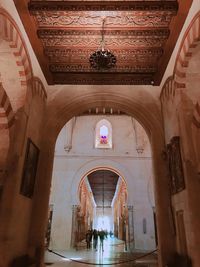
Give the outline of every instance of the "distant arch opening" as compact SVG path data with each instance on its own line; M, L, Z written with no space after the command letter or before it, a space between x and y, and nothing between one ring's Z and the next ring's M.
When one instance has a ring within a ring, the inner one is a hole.
M109 122L105 115L101 114L92 116L90 112L90 115L78 116L71 119L65 126L60 133L56 143L53 176L49 210L50 208L49 217L52 213L53 206L52 227L52 231L50 239L50 247L59 250L69 249L71 247L78 247L84 245L86 232L90 229L103 230L110 233L116 238L123 241L127 249L138 249L149 250L156 247L152 236L155 236L152 206L155 206L154 199L149 201L153 194L149 196L149 188L152 184L151 152L148 138L142 126L134 119L126 114L109 116ZM98 127L98 134L108 135L108 126L111 130L116 144L112 150L98 150L93 145L92 137ZM142 224L143 212L148 220L148 225L150 230L147 235L143 236ZM133 220L133 212L135 217Z

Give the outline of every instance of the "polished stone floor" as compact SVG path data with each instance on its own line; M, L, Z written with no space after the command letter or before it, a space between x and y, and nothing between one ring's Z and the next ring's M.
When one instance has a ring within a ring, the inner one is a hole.
M55 251L55 253L51 252L47 252L45 256L45 260L46 266L59 267L72 267L97 266L113 266L126 267L130 266L132 267L136 266L145 267L157 267L157 258L155 254L144 257L142 256L147 253L139 251L130 252L126 252L124 242L115 238L107 238L104 242L104 249L100 248L99 243L97 251L93 249L87 250L84 242L79 244L78 250L61 251ZM137 261L133 260L137 258Z

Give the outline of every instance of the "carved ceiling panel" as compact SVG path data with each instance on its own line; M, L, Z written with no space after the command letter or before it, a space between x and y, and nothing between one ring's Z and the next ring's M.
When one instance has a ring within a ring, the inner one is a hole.
M19 4L20 0L14 0L26 28L31 38L33 47L49 84L155 84L160 82L160 78L156 80L155 77L159 75L162 76L169 60L173 47L174 38L177 38L178 34L172 36L173 29L171 29L175 22L177 13L180 9L177 0L131 1L68 1L22 0L25 2L24 7ZM89 59L93 53L101 48L102 31L104 35L104 48L110 51L116 58L116 65L109 69L92 69ZM31 21L32 29L26 24ZM104 30L101 29L104 20Z

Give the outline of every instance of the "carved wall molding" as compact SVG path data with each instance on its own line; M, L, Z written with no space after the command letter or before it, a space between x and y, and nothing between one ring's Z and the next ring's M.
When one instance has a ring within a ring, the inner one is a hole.
M145 65L148 69L148 65L152 68L156 69L156 63L159 58L159 56L150 56L148 57L125 53L118 54L118 59L117 68L128 69L132 69L136 66L133 65L138 65L139 68L140 64L143 69ZM66 62L70 62L73 56L73 66L74 65L82 63L80 64L82 65L88 65L88 59L90 55L95 50L91 50L90 53L83 51L79 54L73 54L73 55L69 53L66 55L62 57L63 56L49 56L50 61L51 59L51 64L49 65L56 64L69 64ZM83 59L86 62L83 64L82 62ZM112 53L115 54L115 53L112 49ZM128 61L127 57L129 57ZM126 64L126 66L123 65ZM131 66L128 65L131 64Z
M101 30L80 30L74 29L76 30L64 29L39 29L37 32L39 38L61 38L64 36L84 36L97 35L97 36L101 35ZM108 30L110 29L106 30L104 35L107 37L107 35L110 36L124 36L149 37L155 36L158 37L162 36L166 38L169 36L169 30L167 29L156 29L132 30L122 30L124 29L118 30Z
M163 54L163 50L164 49L155 47L154 49L150 48L145 48L137 50L138 49L133 49L125 50L127 49L122 49L116 50L118 49L112 49L113 53L117 51L118 55L123 55L123 54L128 56L133 55L140 56L144 56L146 55L154 57L157 55L159 56ZM70 48L54 47L47 47L45 50L45 54L53 57L55 54L56 58L58 56L62 57L67 55L69 54L73 54L73 55L77 54L81 55L82 54L86 54L87 52L88 56L91 52L91 49L88 49L87 47L83 50L74 50Z
M65 74L59 73L55 73L54 78L54 83L59 84L86 84L93 85L91 84L99 85L103 84L110 85L114 85L112 84L118 85L122 84L143 85L151 84L152 83L153 75L151 74L144 74L141 76L140 74L136 74L118 73L115 78L114 80L113 77L113 73L103 73L103 76L101 76L97 73L83 73L79 72L74 73L70 72L68 73L63 73Z
M69 14L66 11L65 14L55 13L45 13L37 14L35 17L40 28L49 26L53 27L66 26L75 27L80 26L101 27L103 18L106 14L102 14L101 16L77 13ZM120 13L113 16L106 16L106 27L118 26L123 27L139 27L137 26L144 27L168 27L169 24L172 18L172 14L161 14L157 15L152 13L135 15L130 13L126 14Z
M155 67L157 62L162 55L163 51L162 48L148 49L129 49L131 50L125 49L121 49L121 51L119 47L119 49L112 49L112 53L116 55L117 55L117 63L118 67L126 63L126 66L130 64L131 64L132 69L133 68L132 64L142 64L148 66L153 66ZM61 48L47 47L44 52L47 57L49 57L51 64L60 63L66 64L66 62L70 62L73 59L74 64L80 63L80 61L82 65L85 60L86 64L89 62L88 60L91 54L91 53L95 51L86 47L85 49L73 49Z
M70 65L64 64L66 65L58 64L51 64L50 66L50 70L53 72L78 72L76 71L85 72L97 72L97 70L91 68L89 62L89 60L87 65L84 65L79 62L79 64L75 65ZM111 73L124 72L131 72L135 73L136 72L140 73L140 72L144 73L148 72L146 73L152 72L152 73L156 71L156 69L154 66L150 66L144 65L145 66L137 65L139 66L136 65L132 66L126 66L128 67L120 66L116 66L116 69L108 70L102 70L101 72Z
M142 48L151 47L162 47L166 41L166 37L160 36L156 36L145 38L135 37L131 37L126 39L122 36L114 37L108 36L108 37L105 42L105 46L117 47L126 46L131 46L131 48L137 48L144 47ZM71 47L72 46L76 47L81 46L85 46L97 48L100 46L101 37L99 36L89 36L91 37L85 36L75 36L74 34L73 38L67 37L69 36L62 38L44 38L43 37L42 42L45 47L54 46L67 46Z
M178 4L176 0L167 1L124 1L114 1L116 0L110 1L55 1L34 1L32 0L29 4L29 8L30 12L41 11L59 11L74 10L72 11L81 10L81 11L90 10L96 11L103 10L127 10L144 11L148 10L153 11L170 11L174 13L176 12L178 8Z
M18 10L41 65L49 84L61 84L65 83L70 84L142 84L158 85L165 70L168 61L185 19L191 3L183 4L177 0L149 1L144 0L132 1L94 1L88 0L84 1L38 0L30 0L28 5L23 4L23 10L20 4L16 4ZM91 71L88 61L92 53L101 48L102 32L102 23L105 18L104 39L104 48L111 51L117 60L116 66L110 71L101 70ZM175 16L179 12L184 15L181 23L174 23L179 20ZM28 19L37 34L32 34L31 30L28 26ZM44 51L43 55L37 52Z

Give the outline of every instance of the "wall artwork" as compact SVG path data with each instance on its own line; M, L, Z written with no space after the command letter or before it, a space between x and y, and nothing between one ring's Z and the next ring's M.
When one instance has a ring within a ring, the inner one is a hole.
M171 190L172 194L178 193L178 192L182 191L185 187L184 175L183 171L181 155L180 148L180 137L178 136L174 136L171 140L169 144L167 146L167 154L168 158L169 170L171 182Z
M37 169L39 154L39 150L37 146L28 138L27 143L26 153L25 157L23 173L21 185L20 190L20 194L21 194L29 198L31 198L33 194L34 190L35 180Z

